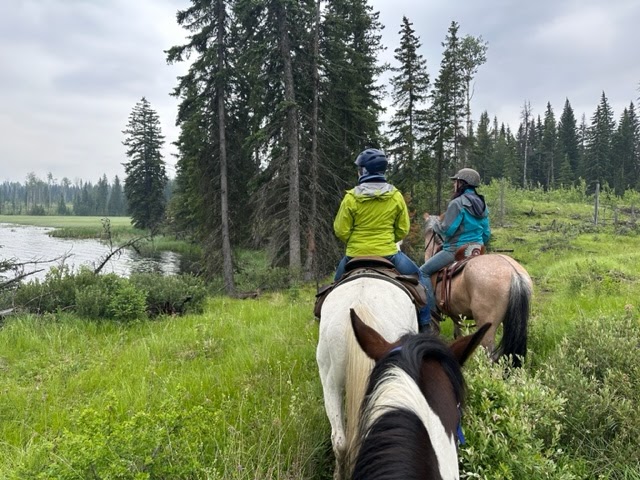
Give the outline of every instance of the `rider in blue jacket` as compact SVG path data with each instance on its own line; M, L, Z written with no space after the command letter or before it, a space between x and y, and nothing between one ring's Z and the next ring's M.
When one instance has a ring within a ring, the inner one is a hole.
M432 274L452 263L455 258L455 253L458 248L469 243L484 245L488 242L491 233L489 224L488 211L484 197L478 194L476 190L480 183L480 176L477 171L470 168L462 168L451 178L454 182L454 192L443 218L434 224L434 231L443 239L443 249L423 264L419 269L427 280ZM431 282L426 282L428 292L429 306L432 312L436 312L436 302Z

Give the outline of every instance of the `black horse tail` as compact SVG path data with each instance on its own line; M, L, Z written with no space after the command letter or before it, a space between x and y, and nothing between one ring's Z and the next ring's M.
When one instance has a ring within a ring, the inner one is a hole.
M527 348L528 323L530 312L530 304L532 292L530 283L526 277L518 272L514 272L511 279L507 309L503 321L503 332L501 341L496 353L500 356L508 356L514 368L522 366L522 359L526 356Z

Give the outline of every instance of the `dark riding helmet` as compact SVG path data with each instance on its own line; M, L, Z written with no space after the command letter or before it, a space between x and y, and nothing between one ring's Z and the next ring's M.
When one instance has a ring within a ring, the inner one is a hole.
M479 173L475 170L470 168L462 168L453 176L449 178L452 180L461 180L465 182L469 185L473 187L479 187L481 180Z
M355 165L360 169L364 169L369 174L383 174L386 170L388 163L388 161L385 153L381 150L371 148L363 151L359 154L355 161Z

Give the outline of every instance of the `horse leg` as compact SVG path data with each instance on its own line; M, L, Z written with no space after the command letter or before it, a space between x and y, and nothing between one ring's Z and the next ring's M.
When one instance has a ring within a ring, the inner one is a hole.
M343 400L343 389L330 387L325 389L324 397L326 412L330 422L332 431L331 436L332 445L335 458L334 480L341 480L346 456L347 445L344 425Z
M344 423L343 401L345 381L344 372L344 368L337 368L335 363L327 362L323 361L318 354L318 361L325 405L325 410L331 426L331 439L335 460L334 480L341 480L346 456L347 444Z

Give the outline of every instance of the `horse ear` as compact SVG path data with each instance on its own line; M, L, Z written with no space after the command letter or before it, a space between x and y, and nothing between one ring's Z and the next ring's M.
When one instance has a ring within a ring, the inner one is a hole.
M484 336L492 325L488 323L485 324L473 334L458 338L449 346L460 365L463 365L465 362L472 354L481 342Z
M394 345L388 343L377 331L364 323L356 313L354 309L350 309L351 324L356 338L361 348L369 357L375 361L377 361L385 355Z

